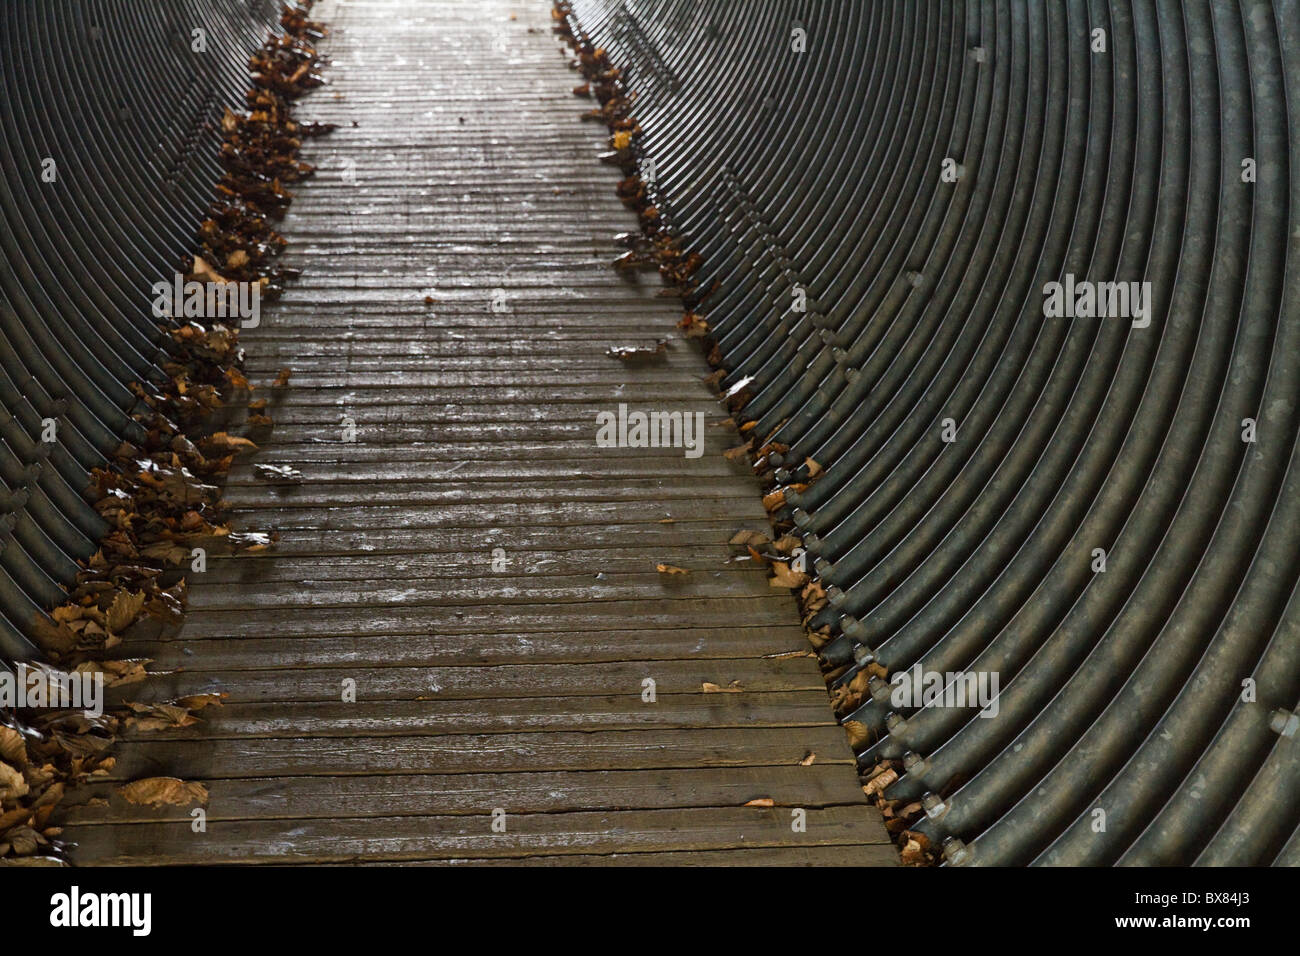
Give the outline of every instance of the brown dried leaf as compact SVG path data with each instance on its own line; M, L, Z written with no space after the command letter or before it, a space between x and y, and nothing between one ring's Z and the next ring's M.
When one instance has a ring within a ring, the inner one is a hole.
M29 793L30 788L23 774L17 769L6 762L0 761L0 804L13 802Z
M892 767L885 769L871 778L868 782L863 785L863 791L868 796L873 796L880 793L886 788L898 779L898 774Z
M18 731L8 726L0 725L0 759L19 768L25 767L28 761L25 737Z
M104 626L110 631L119 633L131 624L143 609L146 599L146 595L144 591L134 592L123 590L118 591L105 615Z
M186 782L174 777L153 777L137 780L120 787L117 791L124 799L133 804L159 807L168 805L185 806L195 803L206 803L209 795L206 787L199 782Z
M747 530L740 530L728 541L729 545L751 547L761 549L770 543L769 538L760 532Z
M909 839L902 849L900 856L901 861L903 865L914 866L923 865L926 861L925 855L921 847L920 843L913 839Z
M843 725L849 740L850 746L856 751L866 746L870 740L870 733L868 727L864 724L858 721L846 721Z
M810 580L805 572L792 571L788 563L776 561L771 563L773 575L769 582L770 587L796 588L804 585Z
M176 703L192 711L198 711L210 706L223 706L223 702L230 694L223 692L215 692L192 695L179 698Z
M200 282L224 284L229 281L218 272L207 262L202 257L196 256L194 260L194 266L191 272L192 279Z
M743 686L738 680L734 680L725 688L713 682L702 682L702 688L703 692L708 693L738 693L743 692Z
M237 436L233 436L224 431L219 431L203 440L205 450L214 451L219 455L229 454L252 453L257 451L257 445L249 439Z

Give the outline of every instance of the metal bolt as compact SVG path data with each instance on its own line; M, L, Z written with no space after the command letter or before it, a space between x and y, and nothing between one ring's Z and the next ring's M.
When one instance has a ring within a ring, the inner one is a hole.
M888 703L892 695L892 686L881 677L873 675L868 682L868 690L873 700L880 704L884 704Z
M1280 708L1273 711L1270 716L1270 727L1273 731L1286 738L1293 738L1300 729L1300 712L1289 712L1284 709Z
M844 635L853 640L859 642L865 642L867 637L867 630L863 624L857 619L851 615L846 614L841 617L838 623L841 631Z
M902 760L905 772L912 775L920 776L924 774L928 768L928 761L924 758L912 751L908 751L903 754Z
M974 854L973 848L969 847L957 837L947 837L943 843L943 856L946 861L955 866L965 866L973 862Z
M950 808L948 804L937 794L933 792L926 792L922 797L922 805L929 819L936 820L940 818L946 814Z

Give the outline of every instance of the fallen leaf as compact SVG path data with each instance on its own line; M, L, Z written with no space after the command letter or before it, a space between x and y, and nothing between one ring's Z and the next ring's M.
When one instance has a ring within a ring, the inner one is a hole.
M771 563L773 575L769 582L770 587L777 587L790 588L801 587L809 581L808 575L804 572L792 571L788 563L776 561Z
M133 804L159 807L168 805L185 806L195 803L206 803L209 795L206 787L199 782L186 782L174 777L152 777L137 780L122 786L117 791L124 799Z
M858 721L846 721L843 725L849 740L850 746L856 751L865 746L870 741L870 735L869 730L866 725Z
M178 704L167 703L151 704L136 702L128 702L127 706L136 714L141 715L126 718L125 724L128 729L144 732L181 728L195 724L199 721L184 707Z
M747 530L743 530L738 532L729 540L729 544L735 546L742 546L760 549L768 545L770 542L768 537L760 532Z
M140 613L144 606L146 599L145 592L130 592L122 589L116 595L111 606L105 613L104 625L109 631L120 632L132 623Z
M702 682L702 688L703 692L708 693L738 693L743 691L743 687L738 680L734 680L725 688L713 682Z
M705 320L693 312L687 312L678 323L678 327L684 332L687 338L701 338L709 333L709 325Z
M0 762L0 803L11 802L28 794L30 788L22 773L5 762Z
M192 711L198 711L210 706L223 706L223 701L230 695L225 692L215 692L192 695L177 699L178 704Z
M926 857L919 842L914 839L909 839L902 849L900 856L901 861L903 865L916 866L926 864Z
M287 465L275 465L258 463L253 465L253 470L256 477L264 481L276 483L300 484L304 479L304 474L299 470Z
M887 768L876 775L863 785L863 791L868 796L872 796L881 792L898 779L898 774L893 768Z
M661 574L670 576L677 575L686 575L690 573L688 569L683 568L663 563L656 564L656 570Z
M815 752L809 751L804 758L799 761L799 765L805 767L810 766L815 762L816 756Z
M8 726L0 725L0 759L19 768L25 767L27 763L27 755L25 738L20 732Z
M199 282L224 284L229 281L201 257L196 256L191 274L194 279Z
M257 445L249 439L237 436L233 436L223 430L204 439L202 445L209 450L215 450L219 454L242 453L251 453L257 451Z
M661 339L652 344L636 346L612 346L607 350L606 354L628 364L634 364L652 361L665 356L670 341L666 339Z
M771 807L775 806L774 800L771 798L756 798L745 803L744 806L751 807Z

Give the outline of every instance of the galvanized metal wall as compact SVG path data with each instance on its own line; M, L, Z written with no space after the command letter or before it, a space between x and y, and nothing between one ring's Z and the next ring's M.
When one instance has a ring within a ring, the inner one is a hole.
M0 11L0 69L4 135L0 137L0 469L0 658L36 657L27 637L34 615L63 599L61 588L106 529L85 496L89 471L134 431L132 381L157 379L167 344L150 311L150 285L171 277L183 256L194 249L194 234L218 178L216 121L226 107L243 104L248 59L279 12L272 0L59 0L37 3L6 3ZM50 418L58 422L53 442L43 440Z
M813 623L834 628L829 657L859 667L996 675L1001 686L996 717L959 707L900 705L880 678L852 718L870 729L863 766L894 757L907 767L885 796L926 802L920 830L944 845L949 861L994 864L1300 863L1300 764L1293 715L1300 695L1300 472L1295 459L1300 388L1300 3L930 0L821 3L573 0L574 16L634 89L643 177L653 168L659 209L706 263L697 275L708 321L730 371L723 388L744 386L754 395L741 416L789 447L773 477L784 487L807 480L809 457L826 473L785 498L832 603ZM1044 287L1071 274L1080 280L1151 282L1145 319L1048 317Z

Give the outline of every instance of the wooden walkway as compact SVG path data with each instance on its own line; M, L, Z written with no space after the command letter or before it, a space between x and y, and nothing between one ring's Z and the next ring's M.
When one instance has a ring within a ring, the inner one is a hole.
M673 328L677 308L656 296L657 277L632 285L611 271L612 235L636 225L612 192L617 173L595 162L603 131L582 122L544 3L324 2L316 10L331 27L332 85L303 102L302 118L341 124L303 154L321 167L286 218L290 263L306 273L245 337L250 379L265 386L286 366L292 382L272 394L273 436L253 461L299 468L306 481L286 487L258 481L247 464L233 471L227 493L241 530L279 530L283 541L271 554L212 559L207 574L192 577L191 613L181 638L126 646L170 673L131 690L128 700L221 690L229 699L187 730L126 736L113 778L81 790L66 831L78 863L387 862L892 864L897 859L876 811L867 805L788 591L770 588L762 570L729 560L728 538L739 528L767 529L755 480L720 454L736 438L704 382L705 361ZM595 448L595 414L618 407L705 413L708 452ZM207 832L194 832L189 808L133 808L111 793L123 781L157 774L206 783ZM671 337L665 362L630 368L605 353L610 346L649 343ZM664 578L657 562L690 568L690 575ZM806 810L806 832L792 828L793 807ZM657 701L642 701L645 680L654 680ZM505 811L505 832L493 832L493 811ZM344 443L345 418L355 423L356 441Z

